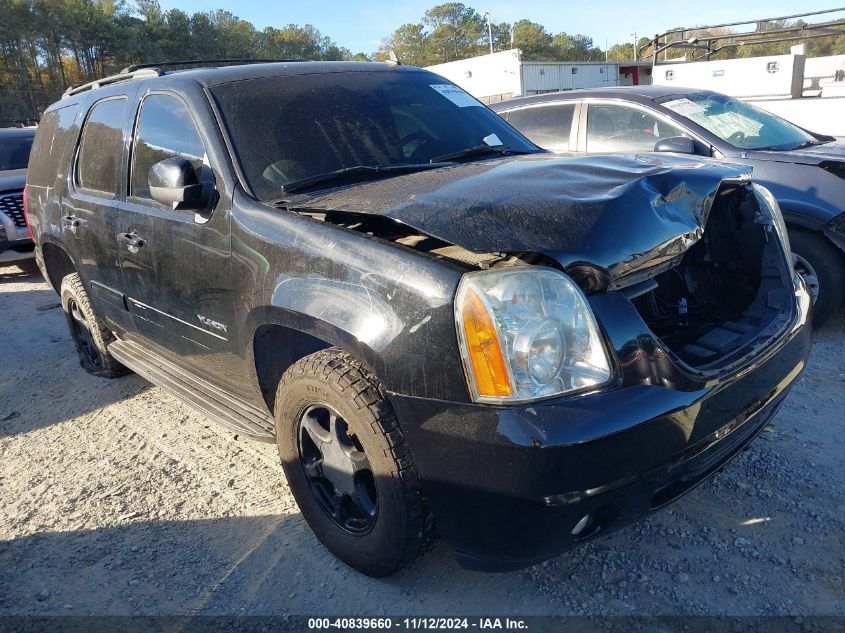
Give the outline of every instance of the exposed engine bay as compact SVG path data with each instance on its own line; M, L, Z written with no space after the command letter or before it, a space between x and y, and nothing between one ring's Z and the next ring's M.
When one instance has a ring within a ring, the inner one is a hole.
M763 212L750 187L723 189L714 201L702 238L687 251L676 266L654 277L632 302L651 329L674 354L693 367L702 367L721 359L742 348L773 323L780 313L790 309L790 275L771 216Z
M748 172L714 173L725 166L685 162L676 156L564 158L527 156L511 162L485 161L451 169L435 170L338 189L312 197L300 197L290 208L299 214L409 248L426 255L477 269L539 264L563 270L587 296L617 291L629 298L656 337L682 361L695 368L705 368L745 347L792 307L791 271L777 227L782 221L766 191L751 184ZM446 189L458 197L442 198Z

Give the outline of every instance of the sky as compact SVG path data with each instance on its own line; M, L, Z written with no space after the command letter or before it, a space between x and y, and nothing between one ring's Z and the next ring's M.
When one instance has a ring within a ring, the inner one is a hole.
M701 2L678 0L646 0L636 3L617 0L596 0L577 2L565 0L460 0L480 13L489 9L494 22L513 22L520 19L528 19L542 24L552 33L584 34L593 38L594 44L602 48L632 41L632 34L651 37L677 26L694 26L775 17L842 6L841 0L744 0L708 0ZM236 3L219 0L159 0L163 9L177 8L189 13L225 9L252 23L260 30L267 26L280 27L289 24L312 24L339 44L355 52L371 53L377 50L380 40L390 35L394 29L405 22L419 22L425 10L445 0L423 2L372 0L317 0L309 3L298 0L240 0ZM832 17L845 17L845 12L839 12Z

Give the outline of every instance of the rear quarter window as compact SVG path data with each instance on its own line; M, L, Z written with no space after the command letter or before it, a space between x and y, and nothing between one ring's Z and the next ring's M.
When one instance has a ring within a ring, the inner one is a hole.
M78 129L75 122L79 107L77 103L65 107L47 112L42 118L36 133L30 157L27 181L30 185L47 187L53 185L56 180L67 175L67 152L69 147L75 139Z

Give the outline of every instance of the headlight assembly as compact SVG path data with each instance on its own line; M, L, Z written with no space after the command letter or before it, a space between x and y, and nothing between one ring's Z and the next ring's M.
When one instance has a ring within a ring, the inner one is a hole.
M781 212L779 205L770 190L756 183L752 183L754 194L762 211L771 218L773 224L776 232L786 253L790 266L792 265L791 254L791 250L786 225Z
M512 268L485 270L464 275L456 296L455 311L459 342L471 394L475 401L494 403L522 402L595 388L611 380L610 365L592 312L580 290L567 276L553 269L539 266L521 266Z

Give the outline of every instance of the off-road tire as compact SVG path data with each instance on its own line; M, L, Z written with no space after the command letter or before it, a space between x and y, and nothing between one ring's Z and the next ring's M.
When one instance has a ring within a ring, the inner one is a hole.
M337 557L358 571L373 577L387 576L409 565L431 546L434 539L434 525L428 502L423 494L414 462L395 414L378 379L360 362L351 355L334 347L307 356L292 365L282 376L276 393L275 422L278 449L288 482L304 517L320 541ZM300 458L299 430L300 422L308 409L319 404L328 405L341 415L363 448L371 468L378 496L378 507L374 526L365 534L350 534L335 522L318 502L310 485Z
M789 235L791 250L809 263L814 270L818 279L818 297L813 306L813 328L819 328L839 309L845 298L845 255L821 234L803 229L790 228Z
M95 314L77 272L64 277L60 286L61 304L68 322L69 329L80 359L80 365L88 372L94 375L107 378L115 378L130 373L128 369L117 361L109 352L107 346L116 339L102 319ZM90 342L84 341L78 329L84 327L73 314L74 305L89 326Z

